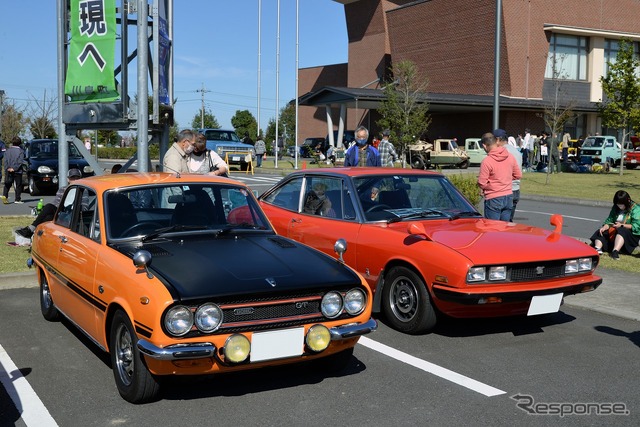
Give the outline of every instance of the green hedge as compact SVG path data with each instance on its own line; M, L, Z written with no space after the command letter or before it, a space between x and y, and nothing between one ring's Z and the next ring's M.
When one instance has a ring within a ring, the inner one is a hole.
M98 147L98 157L101 159L128 159L134 156L137 151L137 147ZM152 160L159 160L159 147L156 143L149 146L149 158Z
M456 174L447 175L447 177L461 192L474 206L478 207L481 199L481 192L478 186L477 181L477 177L475 174L467 173L462 173Z

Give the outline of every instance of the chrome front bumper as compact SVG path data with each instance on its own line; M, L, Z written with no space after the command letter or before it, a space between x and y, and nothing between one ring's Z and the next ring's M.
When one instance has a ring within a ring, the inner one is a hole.
M331 339L332 341L346 339L355 337L370 333L376 330L378 326L376 321L372 318L367 321L368 322L362 323L351 324L335 327L330 329Z

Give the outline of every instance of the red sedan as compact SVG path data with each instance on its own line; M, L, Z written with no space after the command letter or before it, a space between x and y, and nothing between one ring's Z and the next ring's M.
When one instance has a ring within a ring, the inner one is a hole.
M439 313L455 317L486 317L516 315L533 315L557 312L564 296L594 290L603 280L593 273L600 259L594 249L570 237L561 234L562 216L552 216L553 231L526 225L485 219L464 197L446 177L436 172L388 168L334 168L297 171L289 175L260 197L260 204L278 233L332 254L337 237L345 239L349 248L345 255L346 263L362 274L374 291L374 311L382 311L395 328L406 333L422 333L434 327Z

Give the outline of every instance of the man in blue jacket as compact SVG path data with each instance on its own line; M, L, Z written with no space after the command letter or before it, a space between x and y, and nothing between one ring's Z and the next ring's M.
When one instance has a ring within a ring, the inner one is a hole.
M345 159L344 166L379 167L381 166L380 154L376 148L368 144L369 136L369 132L367 128L361 125L355 132L355 144L348 148L345 154Z

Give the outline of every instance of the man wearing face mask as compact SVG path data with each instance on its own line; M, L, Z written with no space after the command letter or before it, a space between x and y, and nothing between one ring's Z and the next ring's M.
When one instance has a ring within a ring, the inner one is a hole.
M381 166L380 154L376 148L368 144L369 132L367 128L361 125L355 132L355 140L356 144L352 145L346 152L344 166L379 167Z
M174 142L170 148L167 151L163 159L163 168L164 172L186 174L190 173L189 166L189 155L194 151L195 136L195 132L189 129L185 129L179 133L177 142Z
M620 250L631 255L640 242L640 207L633 201L628 193L624 190L620 190L615 193L613 200L613 205L608 216L601 227L593 233L590 239L594 248L601 254L604 252L610 252L611 259L619 260L619 256Z

